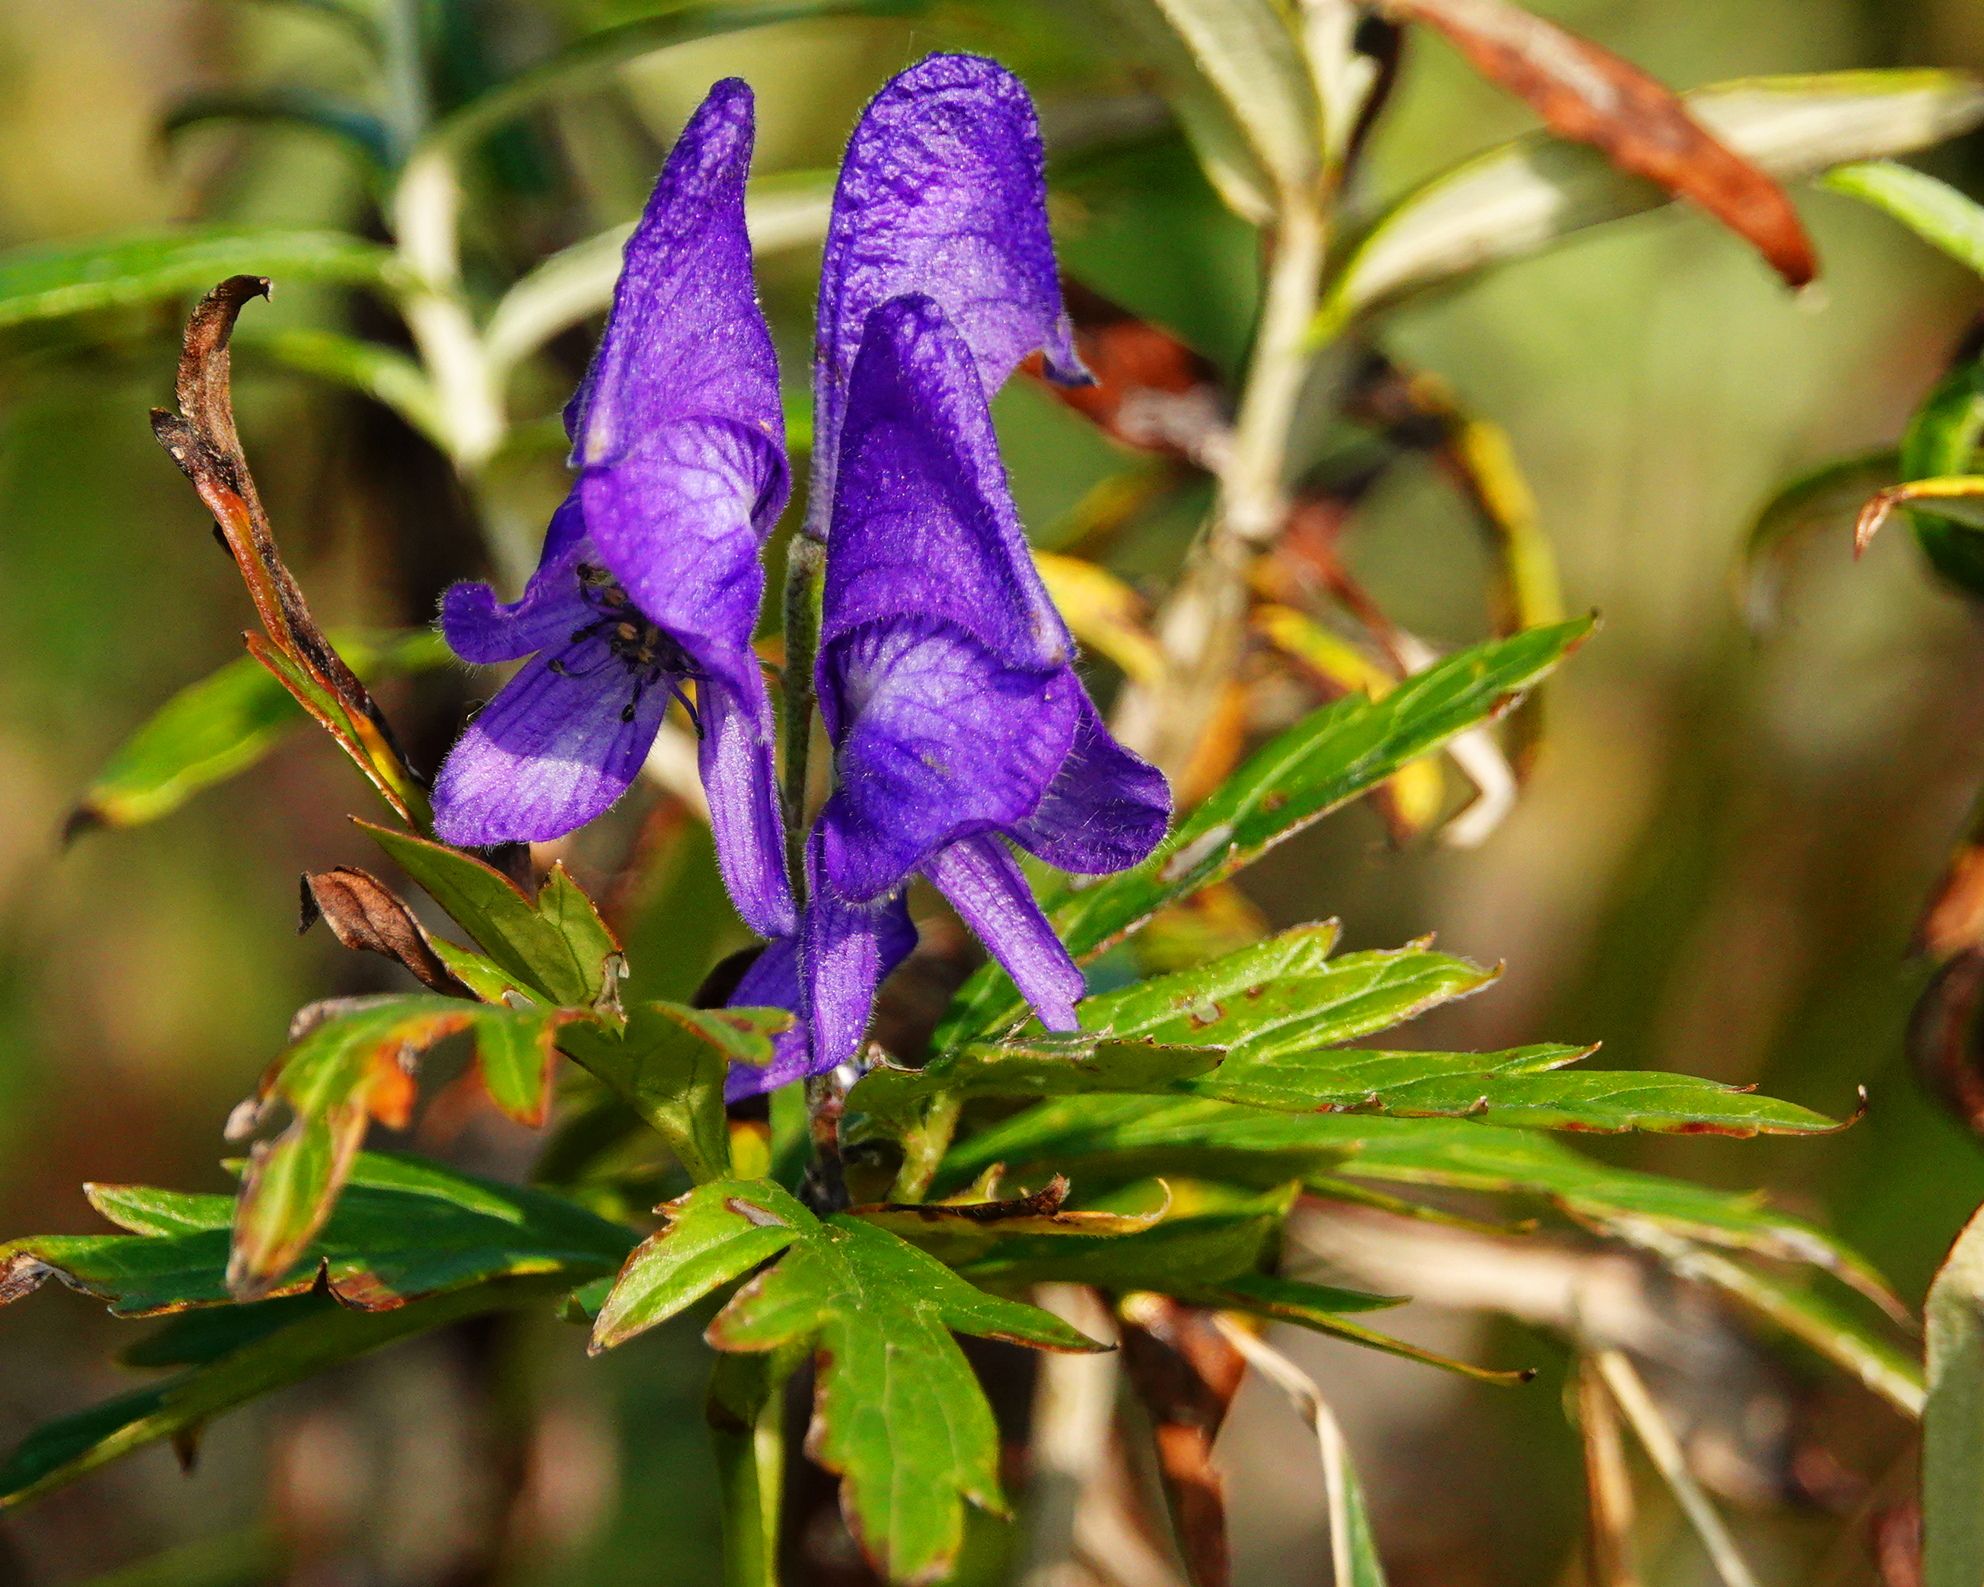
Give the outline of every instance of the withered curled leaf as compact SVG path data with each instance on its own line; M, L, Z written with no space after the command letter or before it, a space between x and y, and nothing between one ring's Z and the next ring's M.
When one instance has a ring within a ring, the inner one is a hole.
M1789 198L1773 178L1706 129L1672 90L1635 66L1595 44L1503 0L1383 0L1379 9L1397 19L1419 22L1444 34L1482 75L1527 102L1558 136L1597 148L1620 169L1647 178L1702 208L1753 246L1790 287L1803 287L1818 274L1814 248Z
M264 633L246 636L247 648L333 737L403 819L413 824L426 819L426 796L396 746L387 722L366 688L323 633L281 557L241 445L232 408L230 338L238 314L249 300L270 295L268 279L238 274L223 281L202 299L187 322L176 384L179 414L153 410L153 432L212 513L218 537L242 576Z
M1212 1462L1212 1447L1246 1372L1246 1360L1214 1322L1214 1312L1157 1294L1141 1293L1127 1298L1121 1309L1123 1359L1130 1385L1149 1415L1160 1476L1180 1548L1196 1587L1227 1587L1232 1578L1227 1532L1224 1478Z
M395 960L433 991L456 997L474 997L472 990L448 968L425 930L402 899L373 875L357 867L339 866L320 872L302 874L299 885L299 932L306 931L321 917L343 947L378 954Z

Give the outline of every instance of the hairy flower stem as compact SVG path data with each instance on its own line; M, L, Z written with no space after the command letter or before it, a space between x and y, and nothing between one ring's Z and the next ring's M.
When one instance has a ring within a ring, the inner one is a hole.
M1272 237L1261 317L1229 453L1219 469L1215 507L1208 531L1156 623L1164 668L1155 684L1129 693L1119 713L1118 736L1175 780L1188 765L1225 689L1237 671L1246 625L1248 576L1253 560L1277 535L1287 513L1284 482L1289 436L1313 354L1309 333L1327 250L1328 220L1321 199L1305 197L1287 202Z
M918 1203L925 1199L952 1139L961 1114L962 1098L953 1092L940 1092L928 1103L920 1123L905 1135L903 1142L904 1159L889 1198L895 1202Z

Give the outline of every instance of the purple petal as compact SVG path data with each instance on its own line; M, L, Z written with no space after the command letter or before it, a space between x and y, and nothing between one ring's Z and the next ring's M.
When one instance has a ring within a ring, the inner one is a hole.
M863 112L843 161L824 253L816 338L813 512L823 525L832 504L839 432L854 361L869 316L880 304L908 292L933 296L962 333L989 397L1028 353L1044 348L1050 372L1070 381L1085 379L1063 306L1046 215L1043 149L1033 105L1022 83L1003 67L983 57L939 53L892 78Z
M872 315L851 382L824 593L822 646L859 625L894 620L906 611L949 623L975 638L999 661L1010 666L1052 667L1072 659L1073 644L1039 577L1012 504L988 409L968 351L931 299L910 297L894 299Z
M924 874L957 911L960 917L1006 970L1047 1029L1061 1031L1078 1029L1073 1006L1085 993L1085 979L1042 912L1011 852L994 836L965 839L938 852L924 865Z
M577 487L589 533L602 561L644 613L699 659L716 650L735 651L748 647L758 618L765 583L754 516L768 495L783 490L784 460L761 436L729 420L698 417L669 422L644 435L611 464L587 467Z
M822 833L816 825L807 848L808 900L801 922L799 957L803 1017L809 1026L811 1048L806 1073L822 1073L856 1055L864 1038L879 983L915 942L900 895L866 903L851 902L834 890L821 862Z
M588 618L572 572L584 545L585 525L577 491L571 493L553 515L539 565L517 603L499 604L494 591L487 583L461 581L444 592L441 622L448 645L465 661L478 665L513 660L562 642L564 635Z
M566 413L575 467L606 465L673 422L688 417L726 419L762 438L782 460L784 435L775 351L756 297L743 197L753 145L753 95L740 79L716 83L677 141L627 247L611 310L594 363ZM755 487L745 509L757 510L767 530L784 503L783 468L764 499Z
M701 778L708 797L714 839L724 882L739 913L751 929L769 938L789 937L798 927L786 866L785 836L774 763L774 726L770 696L754 656L746 656L727 678L708 676L697 690Z
M1063 871L1095 875L1113 873L1141 863L1163 838L1171 808L1171 793L1161 772L1114 741L1085 691L1080 692L1077 724L1072 747L1035 811L1012 828L1010 835L1032 853Z
M833 677L836 789L822 810L817 831L825 874L833 888L850 900L870 900L902 884L932 851L964 835L1007 827L1032 813L1068 753L1075 732L1079 686L1068 668L1007 668L969 636L949 627L905 619L889 624L876 623L837 640L822 669Z
M767 1066L733 1065L726 1076L725 1100L732 1103L836 1066L840 1058L831 1058L819 1065L814 1062L807 1024L803 1019L774 1039L773 1059ZM730 1007L777 1007L798 1011L801 1005L799 937L795 936L774 939L750 966L729 1001ZM876 924L878 985L912 952L918 939L903 896L898 894L881 906Z
M549 841L589 821L612 805L633 781L654 738L671 697L666 682L641 690L630 716L622 714L636 698L633 677L596 634L539 654L525 665L469 725L442 766L434 788L435 832L446 842L467 848L505 842Z

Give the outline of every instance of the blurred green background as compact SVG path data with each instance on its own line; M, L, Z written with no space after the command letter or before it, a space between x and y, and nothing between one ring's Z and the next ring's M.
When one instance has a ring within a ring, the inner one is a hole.
M1773 484L1804 464L1891 439L1979 308L1978 283L1866 209L1802 195L1826 271L1794 302L1742 247L1692 215L1621 225L1396 316L1387 343L1509 429L1561 558L1568 602L1606 620L1551 694L1545 755L1517 812L1479 851L1389 846L1367 810L1340 815L1263 867L1260 896L1281 919L1338 914L1358 947L1437 930L1445 947L1508 966L1500 985L1413 1038L1466 1047L1599 1038L1617 1065L1690 1070L1842 1114L1865 1083L1872 1111L1845 1135L1801 1142L1603 1142L1607 1154L1725 1185L1765 1185L1857 1242L1913 1299L1984 1186L1984 1150L1918 1093L1900 1046L1924 974L1905 957L1914 915L1984 771L1976 618L1934 587L1900 531L1855 566L1843 523L1802 546L1766 634L1745 628L1733 572L1749 516ZM150 437L146 409L169 398L179 308L0 342L0 1231L88 1230L84 1179L222 1188L220 1128L306 1000L384 983L323 936L292 933L296 873L364 857L343 819L365 796L322 740L305 737L156 826L56 841L66 808L110 750L174 690L237 654L248 609L195 501ZM211 1432L188 1479L156 1448L0 1524L0 1582L76 1583L173 1549L115 1582L714 1582L716 1563L691 1327L587 1363L576 1331L546 1325L418 1343L235 1416ZM366 228L369 197L349 158L308 134L202 128L166 147L158 123L187 93L247 82L356 80L362 65L334 29L293 9L218 0L4 0L0 24L0 248L198 217ZM786 25L658 54L498 143L469 200L471 243L513 270L635 212L668 139L713 77L744 74L760 96L759 171L830 166L860 104L888 74L938 46L988 49L1030 77L1051 135L1082 130L1094 87L1126 87L1115 41L1087 10L1000 0L918 19ZM1579 1507L1575 1446L1551 1377L1513 1394L1304 1345L1344 1412L1398 1584L1571 1580ZM423 622L447 579L487 571L446 465L381 409L256 360L238 358L243 437L294 567L334 625ZM1180 147L1161 132L1063 168L1057 214L1068 269L1229 361L1243 345L1252 301L1251 238L1218 211ZM1984 67L1984 12L1967 0L1557 0L1541 8L1681 86L1753 73L1907 63ZM1429 474L1406 472L1385 484L1347 542L1350 558L1401 621L1441 644L1482 634L1482 558L1463 506ZM1250 1387L1225 1440L1247 1583L1322 1581L1322 1497L1306 1434L1277 1400ZM0 1315L0 1441L124 1386L117 1327L81 1298L55 1293ZM1528 125L1526 113L1420 40L1364 177L1383 193ZM999 407L1022 510L1044 545L1116 458L1078 419L1021 385ZM466 69L499 77L578 29L642 14L639 0L495 0L455 6ZM473 687L454 673L388 692L425 765L435 764ZM379 325L352 296L281 283L255 326ZM804 249L767 270L767 296L796 381L814 265ZM518 1171L528 1146L480 1116L428 1119L428 1131L470 1163ZM1830 1520L1756 1522L1761 1561L1821 1572ZM1179 514L1134 533L1118 562L1161 591L1191 523ZM553 411L584 359L590 327L516 395L519 418ZM558 488L555 463L520 465L503 504L534 525ZM1899 1427L1864 1427L1846 1441L1872 1473L1901 1445ZM1652 1550L1652 1580L1705 1581L1688 1543ZM1931 162L1973 193L1984 181L1976 139ZM1457 1349L1469 1324L1427 1313L1416 1336ZM1547 1361L1546 1346L1507 1337L1490 1350Z

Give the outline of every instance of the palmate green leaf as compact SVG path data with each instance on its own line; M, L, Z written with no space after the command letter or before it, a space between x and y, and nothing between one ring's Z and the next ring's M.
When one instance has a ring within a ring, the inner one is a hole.
M1979 274L1984 276L1984 206L1933 176L1893 162L1883 160L1852 163L1832 170L1821 179L1821 185L1883 211L1925 241Z
M1984 1215L1983 1211L1972 1218L1954 1244L1931 1285L1926 1304L1927 1350L1927 1396L1923 1420L1922 1493L1923 1521L1923 1587L1966 1587L1984 1578L1984 1506L1977 1501L1984 1488L1984 1362Z
M267 1294L294 1297L324 1286L340 1305L361 1310L390 1310L420 1299L503 1278L558 1274L574 1286L614 1270L633 1241L629 1232L554 1194L466 1176L419 1160L360 1153L336 1210ZM0 1246L0 1299L17 1299L51 1278L105 1302L119 1316L152 1316L199 1308L224 1308L217 1317L256 1319L243 1330L253 1335L264 1317L298 1315L265 1305L235 1306L225 1278L235 1197L130 1187L92 1186L89 1198L100 1213L129 1234L30 1237Z
M1527 631L1463 651L1404 681L1380 699L1349 697L1307 717L1256 753L1141 865L1103 880L1054 889L1042 901L1059 935L1078 959L1091 956L1136 929L1162 906L1222 880L1325 814L1385 781L1405 764L1488 717L1559 663L1593 628L1589 619ZM1003 972L989 965L968 981L932 1038L939 1051L1023 1019L1027 1007Z
M259 761L287 731L307 720L288 691L255 658L243 656L177 693L113 755L67 818L70 835L97 826L126 827L153 821L179 808L201 790L233 776ZM452 658L438 632L422 629L393 633L335 636L334 643L364 681L417 674L447 664Z
M952 1334L961 1333L1058 1350L1097 1350L1096 1343L1045 1311L987 1294L893 1234L844 1213L820 1221L777 1187L759 1182L708 1187L692 1215L698 1238L681 1249L695 1256L726 1249L724 1237L743 1238L739 1225L793 1232L783 1256L735 1295L708 1327L708 1342L723 1351L766 1352L803 1348L815 1353L818 1374L810 1452L843 1480L842 1509L857 1540L880 1574L893 1582L939 1578L961 1546L965 1504L1001 1511L998 1431L982 1391Z
M258 1090L254 1108L258 1116L280 1101L292 1118L275 1140L255 1145L234 1217L232 1248L227 1265L229 1289L238 1300L260 1299L281 1284L332 1211L371 1120L403 1127L414 1101L413 1065L419 1053L454 1034L473 1033L495 1099L508 1102L525 1122L539 1122L548 1096L549 1064L558 1028L574 1016L531 1006L480 1005L422 992L370 1000L329 1013L276 1058Z
M205 291L218 279L237 274L259 275L287 282L309 281L364 286L391 293L402 285L402 270L389 250L358 237L336 232L224 226L199 226L18 250L0 256L0 327L150 303Z
M1110 0L1110 10L1157 71L1161 86L1214 189L1234 212L1256 226L1271 223L1288 196L1307 193L1317 182L1324 139L1323 117L1300 39L1287 13L1273 0Z
M1673 200L1652 182L1620 174L1596 151L1534 134L1474 157L1406 194L1362 234L1327 290L1316 328L1323 336L1355 317L1430 286L1542 248L1584 228L1662 207ZM1984 86L1965 74L1932 70L1893 70L1750 79L1707 87L1683 96L1689 112L1731 148L1782 181L1814 175L1837 165L1912 152L1964 132L1984 120Z
M765 1181L718 1181L703 1184L659 1209L667 1220L663 1229L643 1242L630 1256L597 1314L589 1348L596 1355L670 1318L714 1290L737 1279L783 1251L813 1222L812 1215L778 1185Z
M1891 1308L1899 1307L1883 1281L1862 1259L1816 1227L1774 1211L1760 1196L1733 1194L1599 1163L1540 1133L1463 1120L1401 1119L1345 1114L1272 1112L1210 1100L1088 1097L1042 1103L959 1141L946 1156L934 1189L939 1195L956 1190L996 1163L1019 1175L1036 1169L1117 1177L1183 1174L1274 1185L1294 1176L1436 1186L1538 1197L1609 1233L1640 1220L1708 1244L1820 1267Z
M617 959L621 947L585 893L560 864L554 866L535 899L528 898L507 876L470 854L399 831L359 820L358 824L470 935L491 961L516 978L521 987L557 1006L589 1009L608 987L608 959Z
M36 1429L0 1467L0 1510L63 1486L124 1454L159 1440L191 1438L224 1411L371 1351L469 1317L547 1303L570 1283L561 1275L498 1280L413 1302L389 1311L357 1311L332 1303L298 1308L294 1316L166 1380ZM235 1309L249 1314L296 1304L282 1301Z

